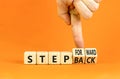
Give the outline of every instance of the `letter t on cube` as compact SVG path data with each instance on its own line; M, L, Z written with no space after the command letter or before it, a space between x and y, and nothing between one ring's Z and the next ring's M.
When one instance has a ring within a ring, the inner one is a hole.
M37 54L37 64L48 64L48 52L44 51L38 51Z

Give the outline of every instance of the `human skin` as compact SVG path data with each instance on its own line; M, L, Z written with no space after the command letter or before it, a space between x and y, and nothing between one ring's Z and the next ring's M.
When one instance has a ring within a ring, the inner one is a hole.
M99 7L99 3L102 1L100 0L57 0L57 4L58 14L67 24L72 26L73 37L76 45L78 48L83 48L84 46L84 42L82 34L82 25L80 19L80 15L86 19L88 19L92 17L93 16L93 12L97 10Z

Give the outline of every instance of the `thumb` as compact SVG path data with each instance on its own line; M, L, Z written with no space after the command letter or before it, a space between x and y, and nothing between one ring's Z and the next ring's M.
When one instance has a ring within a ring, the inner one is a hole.
M74 9L73 8L70 12L71 18L71 22L73 35L74 40L77 47L82 48L84 47L84 45L82 33L82 27L80 19L80 15L76 13L78 12Z

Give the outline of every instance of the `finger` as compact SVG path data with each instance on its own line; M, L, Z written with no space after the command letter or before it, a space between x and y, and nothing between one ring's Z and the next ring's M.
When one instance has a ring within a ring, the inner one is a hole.
M74 0L73 4L74 4L75 7L79 14L83 16L83 17L87 19L92 17L93 14L84 3L80 0Z
M66 4L62 2L60 1L62 0L57 0L57 5L58 15L68 24L70 24L70 17L68 13L68 8Z
M73 11L72 13L72 11L70 12L71 16L71 22L73 35L74 40L77 47L82 48L84 47L84 44L82 34L82 26L80 20L80 16L78 14L74 14L77 13Z
M102 1L103 0L96 0L94 1L98 3Z
M65 2L67 6L71 5L72 4L74 0L63 0L64 4Z
M93 0L82 0L87 7L92 11L96 11L99 7L99 3L97 3Z

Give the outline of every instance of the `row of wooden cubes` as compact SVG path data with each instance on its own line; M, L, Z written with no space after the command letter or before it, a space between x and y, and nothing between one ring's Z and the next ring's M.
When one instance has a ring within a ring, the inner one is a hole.
M73 48L72 52L66 51L58 52L60 51L48 51L50 52L44 51L36 51L38 52L34 51L26 51L24 54L24 64L80 64L80 63L84 64L87 63L85 64L96 63L97 61L97 52L96 48Z

